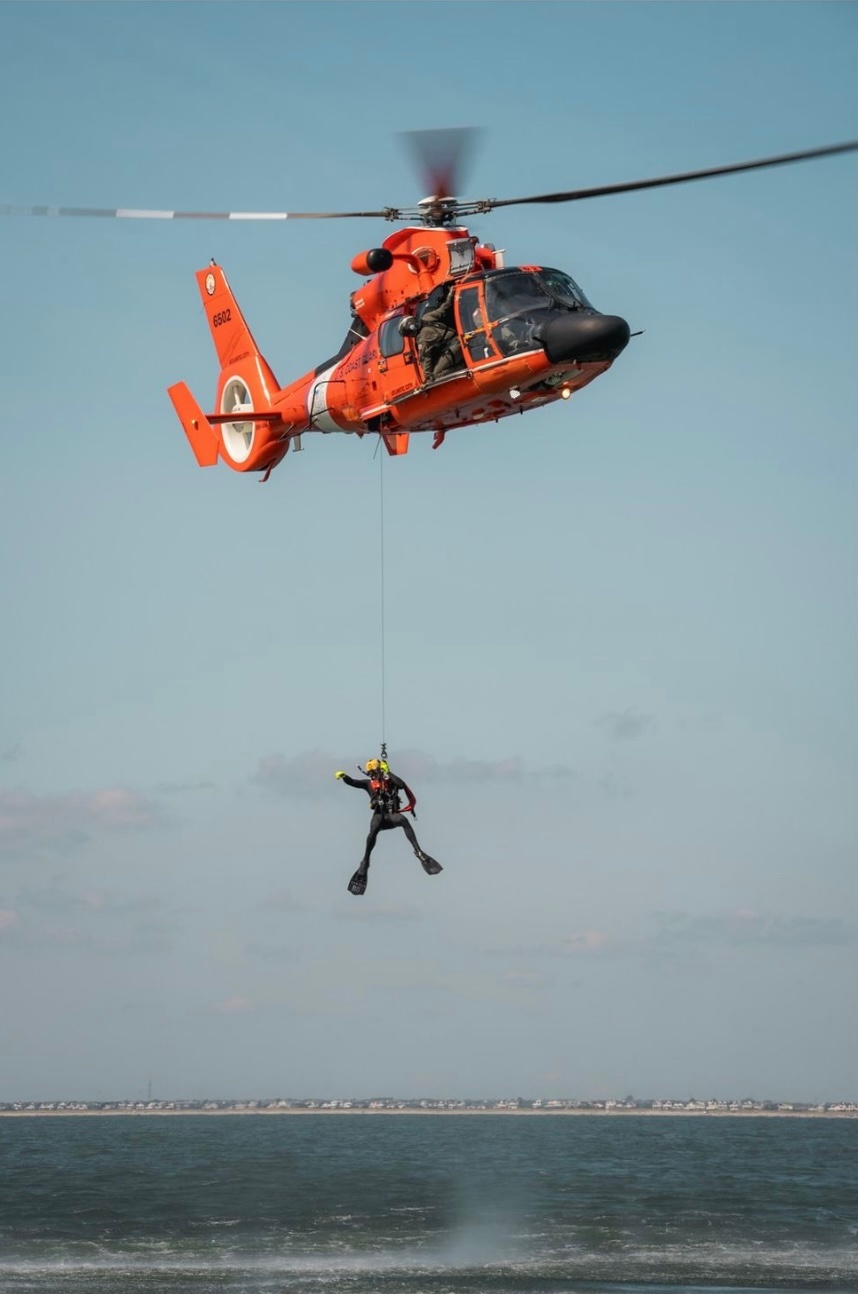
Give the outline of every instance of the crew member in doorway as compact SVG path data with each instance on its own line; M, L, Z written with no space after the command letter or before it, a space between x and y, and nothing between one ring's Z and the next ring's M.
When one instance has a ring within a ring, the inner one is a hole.
M424 311L420 319L412 321L416 325L418 356L423 374L422 389L432 384L436 379L455 367L457 362L458 339L452 318L454 285L450 282L437 302Z
M372 816L363 859L348 885L349 892L355 895L364 895L367 886L370 857L380 831L401 827L426 873L434 876L443 870L440 864L422 850L410 821L405 815L414 811L416 800L414 794L404 781L392 773L385 759L371 759L365 766L366 778L355 780L342 771L336 771L335 777L350 786L367 791L370 798ZM403 793L409 802L403 808L399 800Z

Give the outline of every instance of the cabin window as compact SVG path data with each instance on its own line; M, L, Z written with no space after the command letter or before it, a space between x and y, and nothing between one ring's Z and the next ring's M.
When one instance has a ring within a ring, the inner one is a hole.
M394 318L384 321L381 325L379 331L379 347L381 356L386 358L403 353L404 348L404 339L399 330L399 324L402 316L398 315Z

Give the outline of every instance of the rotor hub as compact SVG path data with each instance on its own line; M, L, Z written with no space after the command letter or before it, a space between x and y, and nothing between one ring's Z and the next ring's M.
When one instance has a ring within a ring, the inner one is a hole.
M441 227L451 225L456 221L460 213L460 204L457 198L451 197L428 196L419 201L417 205L417 211L422 223L430 227Z

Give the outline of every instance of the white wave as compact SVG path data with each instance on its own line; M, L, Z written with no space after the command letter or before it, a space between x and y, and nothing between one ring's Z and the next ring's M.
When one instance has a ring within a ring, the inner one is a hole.
M340 1277L448 1275L482 1272L487 1278L492 1272L546 1277L561 1281L565 1278L653 1282L676 1280L736 1280L766 1277L767 1286L790 1276L853 1282L858 1273L858 1253L853 1246L825 1250L804 1242L774 1245L764 1242L671 1244L646 1247L625 1242L614 1252L573 1244L518 1252L495 1243L482 1227L471 1233L463 1232L438 1245L404 1249L347 1249L337 1252L270 1250L264 1252L242 1251L238 1246L218 1252L194 1252L162 1240L110 1251L98 1246L96 1252L60 1252L53 1256L23 1256L0 1258L0 1277L39 1278L95 1274L232 1275L315 1278L324 1281Z

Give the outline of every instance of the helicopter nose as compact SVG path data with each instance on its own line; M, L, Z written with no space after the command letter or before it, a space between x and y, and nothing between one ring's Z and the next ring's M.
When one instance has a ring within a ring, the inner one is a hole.
M582 362L616 358L627 345L630 337L629 325L623 318L595 313L572 312L559 315L543 326L541 338L546 355L552 364L576 361Z

